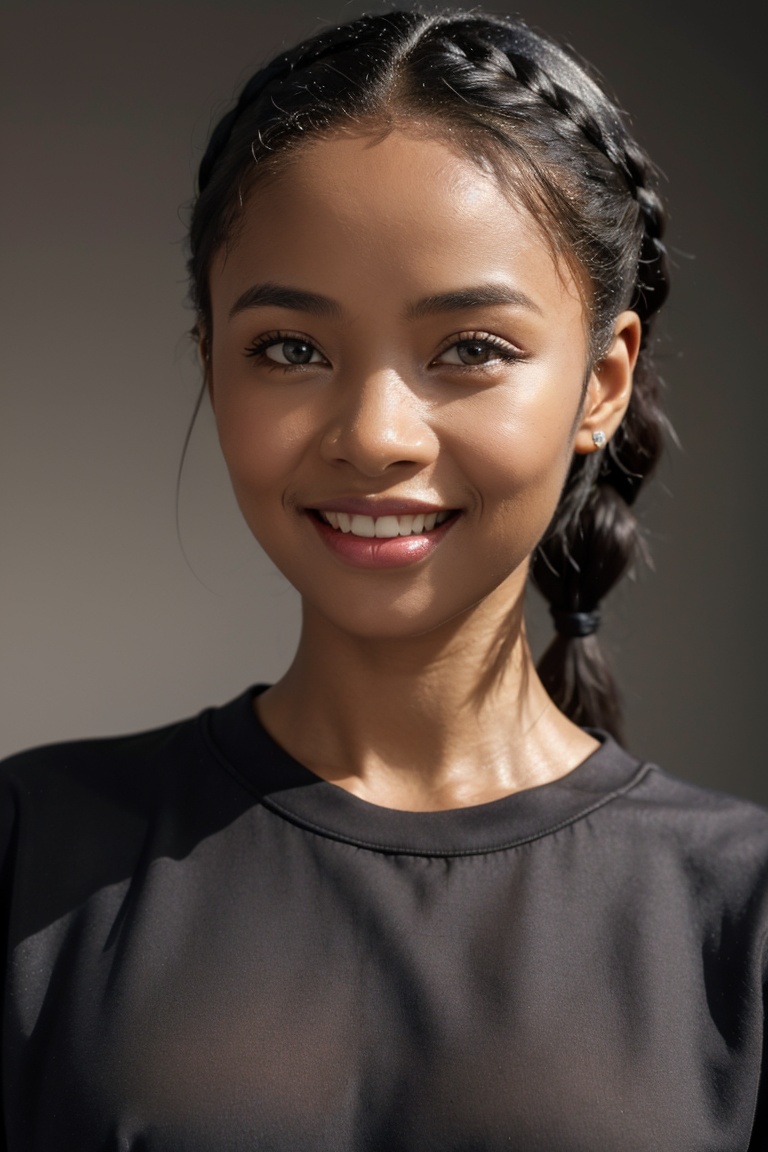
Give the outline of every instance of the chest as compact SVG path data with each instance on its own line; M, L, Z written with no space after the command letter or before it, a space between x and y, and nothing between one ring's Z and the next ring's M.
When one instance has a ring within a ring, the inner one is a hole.
M140 875L100 890L84 905L20 944L13 955L5 1031L9 1063L11 1152L75 1147L140 1152L228 1152L239 1148L324 1152L412 1149L524 1148L528 1151L612 1148L678 1152L747 1147L759 1065L759 996L746 955L703 938L681 890L660 903L647 884L614 875L597 883L560 861L495 854L473 862L367 856L348 846L223 859L156 860Z

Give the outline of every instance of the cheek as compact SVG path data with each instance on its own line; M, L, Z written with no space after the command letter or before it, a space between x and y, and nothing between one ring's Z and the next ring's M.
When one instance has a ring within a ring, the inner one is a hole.
M528 538L532 533L537 541L553 515L572 457L573 428L580 402L581 382L571 380L569 387L553 387L549 380L542 388L532 379L529 387L512 389L501 404L498 394L479 397L464 415L457 439L457 451L467 458L466 467L486 516L514 516L516 529ZM474 445L471 466L465 449L468 444Z
M282 504L287 481L295 472L303 454L307 431L296 418L284 412L275 411L273 406L261 400L249 397L243 402L242 398L225 395L216 402L215 413L219 441L237 500L248 523L255 530L254 519L261 508L267 508L276 501Z

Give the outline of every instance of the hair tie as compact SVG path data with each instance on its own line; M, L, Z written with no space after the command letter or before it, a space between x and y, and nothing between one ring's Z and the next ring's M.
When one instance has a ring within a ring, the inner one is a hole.
M568 638L583 638L596 632L601 622L601 613L597 610L587 612L583 611L559 611L551 607L550 611L554 621L556 631L561 635Z

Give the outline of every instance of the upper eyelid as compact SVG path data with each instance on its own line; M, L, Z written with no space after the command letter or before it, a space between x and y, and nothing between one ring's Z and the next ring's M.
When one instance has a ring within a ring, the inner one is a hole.
M285 341L292 340L303 341L315 347L319 347L315 339L310 337L305 333L289 330L277 329L264 332L255 337L248 343L248 347L256 346L263 343L279 343Z
M451 335L444 340L439 347L440 350L461 343L474 341L491 343L509 348L522 353L522 349L513 342L495 333L479 329L467 329Z

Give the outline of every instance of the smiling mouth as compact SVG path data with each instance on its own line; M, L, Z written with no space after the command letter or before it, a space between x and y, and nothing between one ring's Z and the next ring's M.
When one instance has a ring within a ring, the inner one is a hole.
M313 514L324 523L339 532L363 538L390 539L424 534L432 531L459 513L453 510L407 515L386 515L378 517L334 511L321 511L313 510Z

